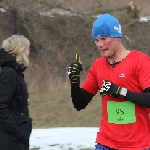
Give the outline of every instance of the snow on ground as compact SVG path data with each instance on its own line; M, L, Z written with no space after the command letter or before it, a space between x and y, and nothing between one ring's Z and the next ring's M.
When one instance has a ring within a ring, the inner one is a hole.
M85 148L89 148L94 150L95 146L95 143L96 135L99 130L97 127L58 127L58 128L40 129L33 129L30 140L30 149L36 148L40 148L40 150L77 150Z
M81 14L77 14L70 11L66 11L66 10L59 8L55 8L57 9L51 9L47 11L38 13L42 16L46 16L53 17L57 14L57 15L68 16L76 16L85 17L83 16L89 13L87 12L85 12ZM150 16L142 16L139 18L139 22L148 22L150 20ZM92 15L92 17L97 18L102 14L98 14L96 15Z

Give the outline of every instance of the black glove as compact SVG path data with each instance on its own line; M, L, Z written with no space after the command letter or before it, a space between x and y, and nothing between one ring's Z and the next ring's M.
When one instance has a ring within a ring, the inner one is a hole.
M110 95L116 97L116 98L120 96L120 93L121 87L119 87L113 83L107 80L104 80L102 86L100 90L100 94L101 96Z
M80 84L80 72L83 70L82 65L78 62L74 62L70 64L67 71L70 81L70 83L76 83Z

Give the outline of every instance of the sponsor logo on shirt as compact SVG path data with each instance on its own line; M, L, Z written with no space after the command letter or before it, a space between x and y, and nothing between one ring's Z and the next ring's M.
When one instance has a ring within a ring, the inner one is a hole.
M124 73L122 73L118 76L121 77L125 77Z

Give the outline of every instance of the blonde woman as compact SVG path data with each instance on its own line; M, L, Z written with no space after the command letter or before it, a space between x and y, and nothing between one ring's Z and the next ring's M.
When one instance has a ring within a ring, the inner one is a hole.
M22 35L12 35L12 36L5 40L3 42L1 46L0 53L0 65L1 69L0 74L0 149L3 150L29 150L29 138L31 133L32 127L32 120L29 116L28 103L28 94L27 87L25 82L23 73L29 64L29 59L28 57L30 53L30 44L29 40Z

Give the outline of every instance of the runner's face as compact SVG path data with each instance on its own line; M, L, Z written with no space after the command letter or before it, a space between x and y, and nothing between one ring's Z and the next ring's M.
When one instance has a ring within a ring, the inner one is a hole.
M110 58L114 56L117 51L117 44L118 46L117 42L117 38L107 37L99 37L101 38L97 38L93 39L95 40L95 43L102 57Z

